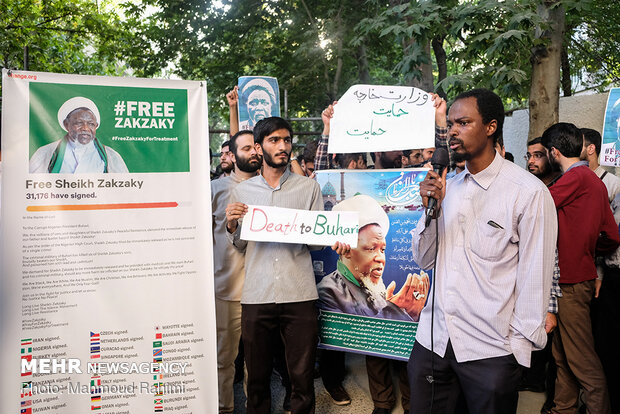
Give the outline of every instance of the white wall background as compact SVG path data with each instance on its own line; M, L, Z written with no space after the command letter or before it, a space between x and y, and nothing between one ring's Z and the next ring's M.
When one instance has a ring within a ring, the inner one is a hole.
M608 97L608 92L603 94L581 95L560 98L559 117L559 122L568 122L573 123L580 128L592 128L602 133L605 108ZM505 118L504 129L504 143L506 150L514 155L516 164L525 168L525 163L524 156L527 150L527 146L529 123L529 109L513 111L512 115Z

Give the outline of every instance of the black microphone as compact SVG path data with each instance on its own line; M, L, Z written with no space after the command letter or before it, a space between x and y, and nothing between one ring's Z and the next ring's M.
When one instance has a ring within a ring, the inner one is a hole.
M448 152L446 148L440 147L435 150L431 159L431 163L433 168L433 171L437 173L441 176L444 170L449 164L449 156ZM425 221L425 227L429 226L433 216L435 215L435 210L437 206L437 199L433 197L429 197L426 220Z

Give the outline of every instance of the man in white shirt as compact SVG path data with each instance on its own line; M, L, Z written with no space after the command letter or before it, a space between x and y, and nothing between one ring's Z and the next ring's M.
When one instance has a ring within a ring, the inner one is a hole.
M430 298L422 312L409 365L411 393L411 412L428 412L431 406L434 413L453 413L461 391L470 413L516 413L518 398L517 386L521 378L521 366L529 366L532 349L542 349L546 343L545 320L552 278L557 234L557 218L554 203L545 185L533 175L503 158L495 151L495 144L502 133L504 110L500 97L487 89L475 89L458 96L448 112L449 144L456 161L466 161L465 170L448 181L431 170L419 187L425 207L431 197L437 200L437 213L427 229L423 216L413 233L413 259L424 269L436 268Z
M100 143L96 137L96 130L100 124L100 118L97 106L89 99L82 97L74 97L65 102L58 111L58 119L61 126L67 133L62 139L40 147L33 155L30 160L29 169L30 173L127 173L128 171L124 161L118 152Z

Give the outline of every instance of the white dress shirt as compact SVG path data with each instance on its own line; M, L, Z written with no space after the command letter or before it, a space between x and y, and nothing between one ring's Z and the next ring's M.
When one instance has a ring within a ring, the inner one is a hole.
M447 181L446 196L442 203L439 218L424 229L424 215L413 232L413 258L424 269L431 269L435 263L436 223L439 230L439 246L436 271L433 282L436 286L434 310L434 352L443 357L450 339L457 361L462 362L513 354L520 365L529 366L531 351L545 347L547 337L544 326L553 271L557 234L557 214L550 192L538 178L496 154L494 160L486 169L474 175L466 170ZM432 293L421 314L416 340L427 349L431 350L431 311L433 300Z
M68 140L60 173L102 173L104 170L104 163L95 146L93 141L84 145ZM60 141L56 141L39 148L33 155L30 161L29 168L29 173L47 173L50 161ZM126 165L119 153L107 146L102 145L105 149L106 155L108 159L108 173L129 173Z

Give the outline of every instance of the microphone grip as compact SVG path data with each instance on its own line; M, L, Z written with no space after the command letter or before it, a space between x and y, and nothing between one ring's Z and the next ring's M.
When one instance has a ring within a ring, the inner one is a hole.
M435 212L437 205L437 201L435 198L431 197L429 199L426 218L425 223L425 228L429 226L432 219L435 214Z

